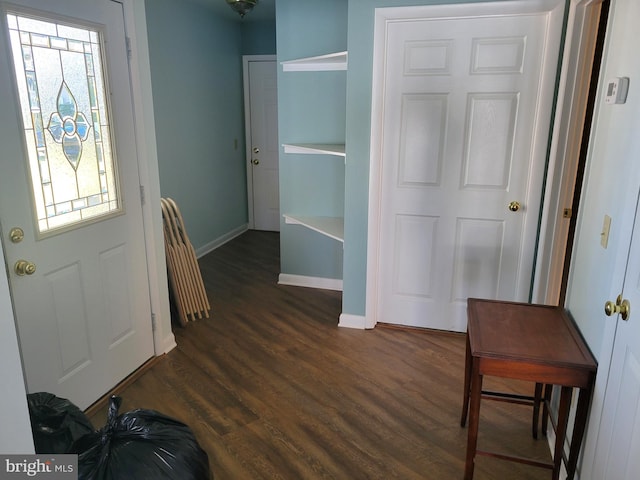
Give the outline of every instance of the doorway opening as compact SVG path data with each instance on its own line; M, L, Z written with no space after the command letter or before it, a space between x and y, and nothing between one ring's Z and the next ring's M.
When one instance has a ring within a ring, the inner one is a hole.
M532 296L534 302L558 305L564 305L585 166L598 85L610 0L591 1L579 0L571 3L568 19L555 122L552 139L539 241L538 258Z

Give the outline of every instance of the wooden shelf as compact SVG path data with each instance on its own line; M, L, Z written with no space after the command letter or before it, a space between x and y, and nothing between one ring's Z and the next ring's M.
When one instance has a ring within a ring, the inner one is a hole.
M299 59L281 62L284 71L332 71L347 70L347 51L336 53Z
M283 144L285 154L286 153L309 154L325 154L346 157L344 144Z
M285 214L284 213L285 223L290 224L298 224L324 235L344 243L344 219L340 217L312 216L305 216Z

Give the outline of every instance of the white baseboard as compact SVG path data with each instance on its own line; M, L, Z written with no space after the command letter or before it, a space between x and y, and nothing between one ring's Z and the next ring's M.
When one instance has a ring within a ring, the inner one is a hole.
M325 289L329 290L342 291L343 287L343 281L340 279L334 279L319 277L314 277L281 273L279 276L278 283L283 285L298 286L303 287Z
M172 332L169 336L168 334L166 338L165 338L163 344L162 342L163 347L160 354L164 354L168 353L176 347L177 347L177 344L174 336Z
M248 230L248 224L244 224L219 237L197 249L196 249L195 253L197 258L199 258L214 250L224 244L235 238Z
M340 315L338 327L361 329L367 329L366 321L366 317L361 315L356 315L343 313Z

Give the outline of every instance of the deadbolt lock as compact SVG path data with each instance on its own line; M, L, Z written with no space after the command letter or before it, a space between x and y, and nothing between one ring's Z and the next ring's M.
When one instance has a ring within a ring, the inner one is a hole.
M24 238L24 232L21 228L17 227L15 227L11 229L9 233L9 237L12 243L17 243L21 242Z

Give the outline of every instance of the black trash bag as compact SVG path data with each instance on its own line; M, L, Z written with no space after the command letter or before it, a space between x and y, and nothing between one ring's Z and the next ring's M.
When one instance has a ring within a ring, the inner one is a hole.
M56 454L76 453L71 451L73 443L85 435L94 433L95 430L88 418L78 407L68 400L46 392L27 394L28 406L35 448L35 452L39 454Z
M207 453L200 447L191 430L187 425L153 410L136 409L118 416L118 412L122 398L113 396L110 400L107 425L92 435L81 438L73 447L78 453L78 480L209 480L213 478L210 471Z

